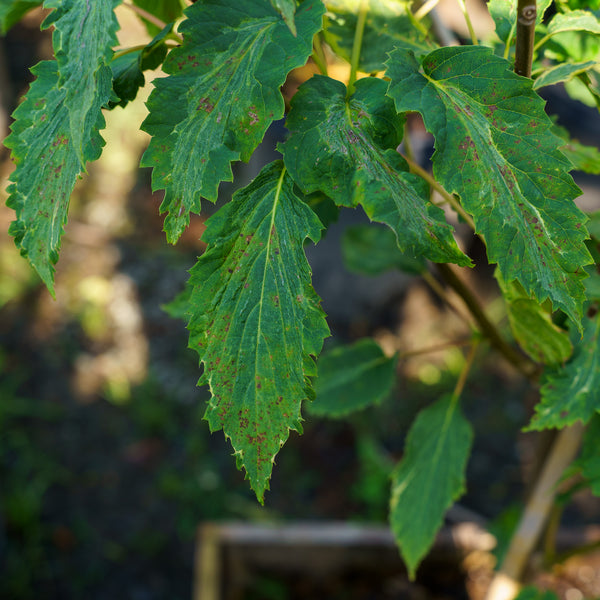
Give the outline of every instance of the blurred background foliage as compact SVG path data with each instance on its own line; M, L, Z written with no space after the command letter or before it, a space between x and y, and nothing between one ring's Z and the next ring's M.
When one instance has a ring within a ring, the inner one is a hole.
M60 600L75 598L187 599L191 596L194 538L199 523L208 520L348 519L386 522L390 472L402 451L404 436L416 412L453 386L464 360L461 350L446 343L469 335L468 327L452 312L447 310L417 278L394 271L371 278L349 273L342 264L341 241L346 224L365 223L365 216L346 210L319 246L307 250L334 336L328 346L373 335L388 354L399 349L407 354L398 366L399 381L392 395L380 405L339 422L307 417L304 436L292 435L279 457L264 509L258 505L231 456L231 450L221 434L211 436L202 418L208 391L195 386L199 373L195 355L187 349L186 325L169 317L162 308L182 289L187 271L204 248L200 239L207 214L195 217L177 247L167 246L158 210L161 196L151 194L149 173L136 167L148 140L138 128L144 117L148 85L126 109L118 107L107 114L106 150L76 187L56 278L56 301L51 298L5 232L14 215L4 205L6 183L12 167L6 149L0 148L0 475L0 598ZM464 406L478 433L469 470L471 485L463 504L485 518L494 518L519 494L527 477L527 443L514 445L535 397L530 389L497 361L481 355L478 374L465 391ZM43 11L35 10L0 40L0 137L5 137L11 114L30 80L28 67L51 55L50 32L39 32ZM248 165L235 166L236 182L221 186L222 202L256 173L283 133L279 123ZM120 43L127 48L150 38L131 11L120 7ZM499 321L503 316L489 272L474 273L480 295ZM263 581L263 597L286 597L277 582ZM412 349L437 345L441 348L433 354L409 356ZM298 83L292 76L286 88L294 90Z

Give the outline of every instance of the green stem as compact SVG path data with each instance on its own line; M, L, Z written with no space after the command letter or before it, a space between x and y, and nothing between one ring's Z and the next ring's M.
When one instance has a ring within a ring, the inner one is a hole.
M534 52L537 52L539 48L549 40L552 36L551 35L547 35L543 37L538 41L538 42L534 44L533 49Z
M360 56L365 25L369 7L369 0L361 0L359 7L351 57L351 69L347 88L348 90L348 96L352 95L354 91L354 84L356 80Z
M316 33L313 39L313 50L312 59L319 69L322 75L328 76L327 61L319 33Z
M448 285L460 296L478 325L482 333L489 341L492 346L501 353L503 357L519 371L528 378L534 378L538 373L538 366L519 353L503 339L495 326L488 318L479 304L477 300L469 289L447 264L437 264L438 268L442 276Z
M398 355L398 359L400 360L437 352L445 350L449 348L457 348L462 346L471 345L473 342L473 337L463 339L445 342L422 348L409 351L399 352Z
M536 16L537 12L535 0L518 0L517 13L515 63L514 71L519 75L530 78L533 59L535 30Z
M463 208L454 196L448 193L428 172L415 162L405 155L402 155L408 164L412 172L417 174L428 182L430 186L440 193L440 194L469 225L474 232L475 230L475 226L472 218Z
M465 4L464 0L457 0L458 3L465 18L471 39L473 45L478 45L478 40L476 35Z

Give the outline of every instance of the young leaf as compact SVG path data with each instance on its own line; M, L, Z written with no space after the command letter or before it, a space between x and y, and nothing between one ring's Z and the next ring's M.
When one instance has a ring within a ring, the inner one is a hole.
M578 420L585 424L600 410L600 315L592 319L584 318L584 331L582 339L576 332L572 335L574 350L572 358L564 367L551 371L544 376L541 392L541 400L535 408L535 413L527 429L528 431L552 428L562 428L573 424Z
M473 435L471 426L462 415L456 398L446 397L420 412L408 433L404 456L392 476L390 515L391 526L411 579L414 578L417 567L430 548L441 525L446 511L465 491L465 470Z
M504 282L500 274L496 273L497 278L505 299L509 321L514 337L521 347L534 361L549 365L563 364L571 355L573 350L568 333L554 324L548 311L536 301L528 297L517 284Z
M232 180L231 162L240 159L246 161L262 139L270 123L283 116L284 102L279 89L291 69L303 65L312 51L312 38L320 28L324 8L319 0L307 0L300 5L295 17L298 36L294 37L277 11L266 1L241 0L232 4L227 0L207 0L193 5L185 10L186 19L179 28L184 37L184 44L170 53L162 68L170 77L157 79L148 103L150 113L142 127L154 137L142 160L142 165L154 167L152 177L153 190L166 189L160 212L168 211L164 226L169 242L175 243L189 222L189 212L200 212L200 196L216 201L219 182ZM180 159L194 156L193 161Z
M553 85L566 82L591 69L597 68L600 64L598 61L585 61L576 63L562 63L547 69L535 79L533 86L536 90L546 86Z
M562 309L579 324L582 316L584 266L592 261L584 243L586 217L571 200L581 193L569 174L570 164L558 149L562 143L552 132L552 123L544 111L544 103L531 88L531 81L512 72L507 61L493 55L490 49L478 46L444 48L433 52L423 60L423 72L414 56L400 49L390 55L388 73L391 80L388 94L395 100L397 111L419 111L423 116L427 130L434 133L436 150L433 157L434 176L450 192L459 194L464 208L473 216L477 232L484 236L490 262L497 263L505 281L519 281L528 295L541 301L550 297L555 306Z
M63 228L66 222L70 196L78 176L81 172L81 163L71 137L65 87L60 89L56 61L45 61L32 68L32 73L37 77L32 84L24 101L15 112L11 135L3 142L11 150L16 167L10 178L8 206L16 211L16 221L12 223L9 230L23 256L27 257L49 289L53 293L54 270L53 265L57 262ZM100 154L103 142L97 131L105 125L102 115L98 113L95 127L84 151L87 160L95 160Z
M397 116L389 99L384 96L386 84L383 80L372 78L361 79L355 84L356 91L350 99L346 99L346 87L341 83L324 76L315 76L302 85L292 100L292 108L286 121L291 135L283 147L285 164L298 184L306 193L321 190L339 205L354 206L360 203L370 219L385 223L396 233L398 247L403 251L416 256L422 255L436 262L453 262L466 266L471 262L459 249L452 235L452 228L445 222L443 211L429 202L427 188L419 177L408 173L403 160L395 150L401 139L402 122Z
M54 9L42 24L43 29L54 25L53 40L53 47L58 66L60 88L65 90L65 104L68 110L70 126L70 138L83 170L88 159L85 152L102 108L108 103L112 92L112 74L109 65L113 55L112 47L117 44L116 32L119 26L113 10L122 0L108 0L100 2L82 2L78 0L45 0L44 7Z
M399 251L394 232L387 228L370 225L360 225L346 228L342 238L341 245L344 262L348 269L356 273L374 276L394 268L406 273L421 275L426 269L426 262L422 257L416 258Z
M14 25L30 10L42 4L42 0L3 0L0 3L0 33L4 34Z
M413 25L410 13L411 8L410 3L403 0L368 0L369 6L364 31L360 57L358 65L359 70L368 73L383 70L388 52L399 46L413 50L416 54L429 52L438 46L428 39L425 33ZM324 33L327 42L337 54L350 62L360 0L327 0L326 5L327 9Z
M209 219L203 239L209 246L191 272L192 291L189 308L190 347L198 351L205 370L201 383L210 385L212 397L205 416L212 432L223 428L261 503L268 484L275 455L288 437L290 428L300 432L300 409L302 401L313 396L308 377L316 375L313 357L318 355L328 330L317 296L310 283L310 271L303 249L304 239L318 240L322 226L313 211L294 193L294 183L279 160L264 168L253 182L235 194L232 200Z
M339 347L321 355L318 364L318 376L315 383L316 398L308 407L312 414L334 418L342 417L351 413L379 403L390 393L394 383L397 357L386 357L380 347L374 340L367 338L345 347Z

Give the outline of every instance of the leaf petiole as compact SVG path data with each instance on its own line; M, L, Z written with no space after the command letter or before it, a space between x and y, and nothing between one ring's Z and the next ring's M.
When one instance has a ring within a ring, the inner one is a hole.
M356 80L362 45L364 30L369 7L369 0L361 0L360 2L353 44L351 56L351 67L349 79L347 87L349 98L354 92L354 84Z

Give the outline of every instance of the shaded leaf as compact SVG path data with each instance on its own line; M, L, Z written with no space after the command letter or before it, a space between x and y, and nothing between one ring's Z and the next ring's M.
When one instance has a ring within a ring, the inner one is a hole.
M42 0L3 0L0 3L0 33L4 34L14 25L29 11L42 4Z
M311 209L295 194L293 182L279 161L265 167L252 183L235 194L232 201L224 206L208 220L203 239L209 246L191 272L192 290L189 307L190 347L197 351L204 366L204 375L200 382L209 384L212 396L205 416L212 432L223 428L261 503L268 483L275 455L288 437L289 429L301 431L300 402L313 396L309 380L316 370L313 357L318 355L328 330L317 296L310 283L310 271L303 249L304 239L319 240L321 224Z
M139 89L145 85L145 78L142 71L156 69L163 61L167 53L167 47L164 42L166 38L173 28L173 24L169 24L144 48L133 52L129 52L113 59L111 66L113 77L113 89L119 101L111 101L108 107L124 106L135 98Z
M354 206L360 203L370 219L385 223L396 232L398 246L402 251L418 256L422 255L436 262L453 262L463 265L471 264L469 260L459 249L452 235L452 227L445 222L443 211L429 202L427 185L419 177L408 173L403 160L395 150L401 139L402 121L398 119L391 102L384 94L386 83L381 79L367 78L356 81L356 91L350 99L346 100L346 86L330 78L316 75L303 84L292 100L292 108L286 121L291 136L283 146L284 160L293 177L304 192L323 191L339 205Z
M508 317L513 335L520 346L534 361L549 365L562 364L571 356L573 349L568 333L554 324L548 311L536 301L528 297L516 283L506 284L497 272L497 278L505 299Z
M345 265L353 272L366 275L377 275L394 268L404 272L416 275L422 274L426 269L426 261L422 258L412 257L399 251L395 234L388 228L377 227L372 225L360 225L346 228L342 238L342 251Z
M112 93L112 73L109 66L113 52L112 47L117 44L116 32L119 27L113 10L122 0L110 0L90 3L77 0L45 0L44 7L54 9L43 23L42 28L55 27L52 38L55 57L58 63L59 85L65 92L65 103L67 107L70 126L70 137L83 170L88 159L84 154L101 110L108 103Z
M308 0L302 3L295 16L298 36L294 37L281 17L269 3L241 0L233 4L225 0L208 0L191 6L185 10L186 19L179 28L184 37L184 44L170 52L162 68L170 77L157 79L148 103L150 113L141 127L154 137L142 160L142 166L153 166L152 183L154 190L165 189L165 194L160 211L169 213L165 220L167 239L174 244L189 223L189 212L200 212L200 196L216 201L219 182L232 180L231 162L240 159L246 161L260 142L270 124L283 116L284 102L279 89L291 69L303 65L312 51L312 36L320 29L323 10L320 0ZM194 161L180 160L193 155Z
M417 53L426 53L437 47L437 44L428 39L424 33L414 26L409 14L411 3L400 0L369 0L369 7L364 30L358 69L367 73L383 70L388 52L399 46L410 49ZM326 41L338 55L350 62L360 0L326 0L327 9L324 33Z
M553 85L566 82L571 80L575 77L584 72L600 65L598 61L586 61L577 63L564 63L548 68L539 76L535 80L533 86L536 90L546 86Z
M558 600L558 596L553 592L548 590L544 590L537 588L533 586L529 586L522 588L514 600Z
M70 196L82 166L70 136L69 114L66 102L66 90L59 87L56 61L45 61L32 68L32 72L36 77L24 100L14 113L15 121L11 127L12 133L3 143L11 149L16 168L10 178L8 206L16 211L16 221L12 223L9 230L23 256L27 257L49 289L53 293L54 270L53 265L57 262L63 228L66 222ZM93 160L99 157L103 142L97 131L105 124L100 112L84 153L86 159Z
M337 418L382 402L391 391L395 381L397 357L386 357L380 347L374 340L367 338L348 346L338 347L321 355L318 364L318 376L315 383L316 398L308 407L310 412L316 415Z
M426 127L436 137L433 164L435 177L448 191L459 195L463 206L473 217L477 232L484 236L490 262L497 263L505 281L519 281L527 295L542 302L548 297L579 324L584 300L584 266L592 261L585 245L585 216L571 200L581 193L569 174L570 164L558 149L560 141L552 132L552 123L544 111L544 102L532 89L530 80L513 74L508 62L493 55L489 48L470 46L438 49L423 59L423 73L415 57L400 49L391 54L388 71L391 81L388 94L394 98L398 112L419 111L423 116Z
M408 434L403 458L397 467L392 478L390 513L391 527L412 580L420 562L432 546L437 532L442 525L445 512L465 491L465 470L473 435L471 426L462 415L456 399L448 397L440 400L419 413Z
M579 470L581 474L587 481L593 494L600 497L600 447L597 440L600 439L600 415L596 414L591 419L588 426L585 431L580 455L576 461L572 465L575 469Z
M542 381L541 398L535 409L535 413L527 429L528 431L552 428L562 428L573 424L579 420L585 425L596 412L600 411L600 315L592 319L584 318L584 330L582 339L575 331L572 335L574 350L572 357L564 367L546 372Z
M182 16L183 10L181 0L133 0L134 4L145 10L167 24L171 23ZM158 34L161 30L158 26L143 19L142 20L149 33L154 36Z

